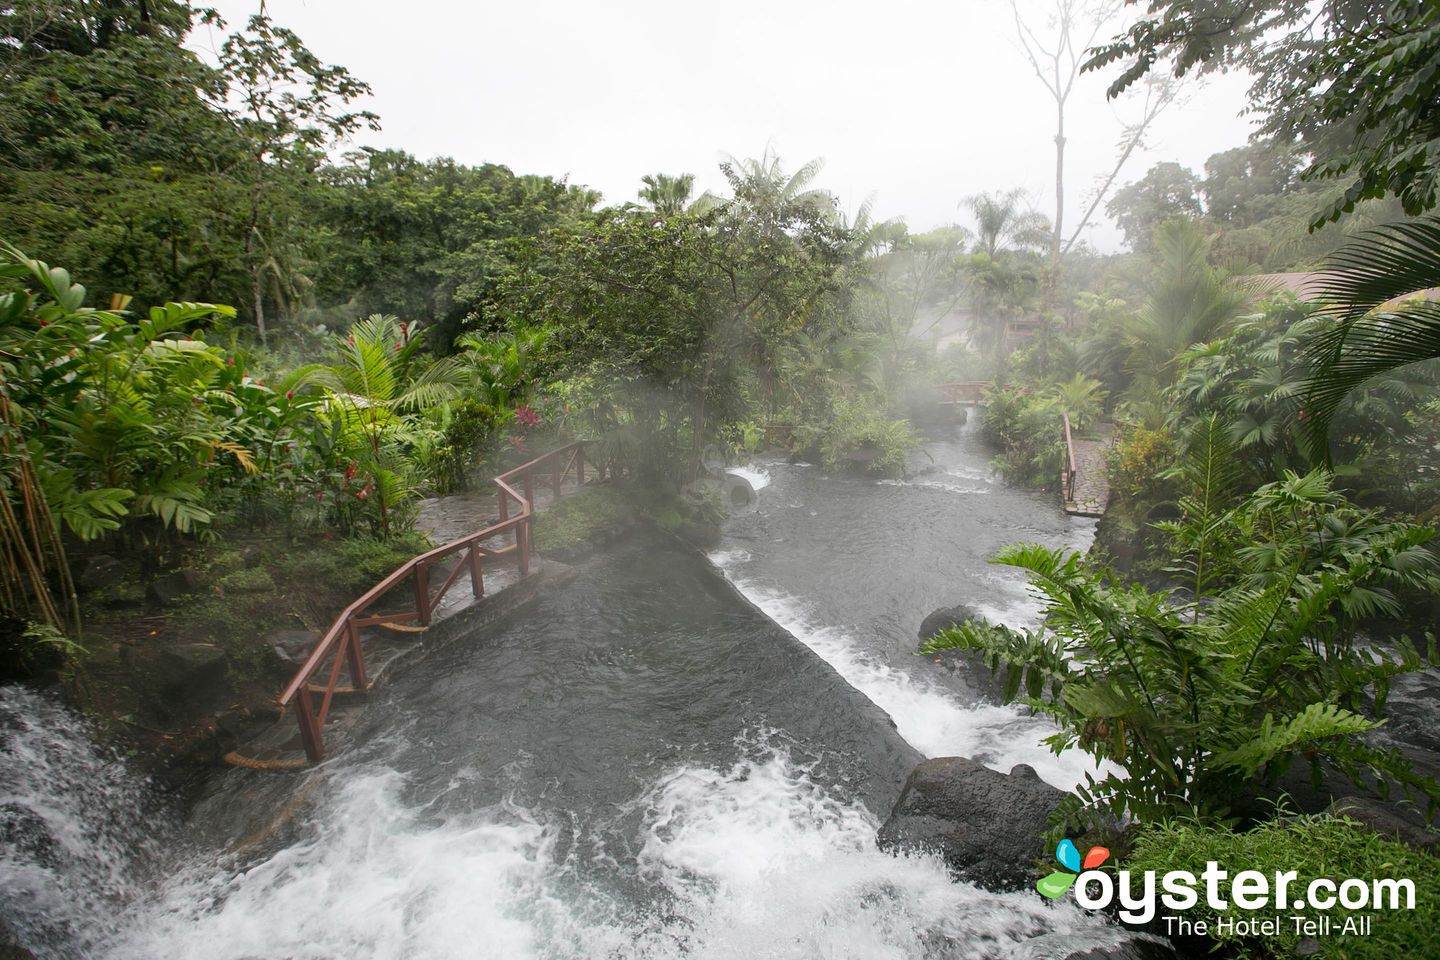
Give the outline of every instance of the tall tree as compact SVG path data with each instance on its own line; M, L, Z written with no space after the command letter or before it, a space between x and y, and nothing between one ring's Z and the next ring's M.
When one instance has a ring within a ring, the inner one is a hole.
M1006 192L986 192L966 197L961 203L974 217L978 249L993 258L1000 252L1013 247L1021 249L1037 249L1043 247L1050 232L1050 223L1044 216L1026 205L1027 198L1024 189L1016 188Z
M1152 167L1142 179L1118 190L1106 205L1106 212L1120 227L1130 248L1137 253L1149 253L1153 248L1152 232L1157 225L1170 220L1199 218L1201 211L1198 195L1199 179L1188 169L1173 162L1161 162Z
M645 185L639 192L638 197L649 205L650 209L662 217L676 216L684 212L691 199L694 187L695 176L689 173L674 176L658 173L643 176L642 181Z
M1440 182L1440 6L1426 0L1272 0L1256 3L1227 0L1152 0L1145 15L1120 36L1094 50L1082 69L1098 69L1120 62L1124 66L1108 90L1113 98L1164 61L1177 78L1189 72L1244 67L1256 77L1250 93L1254 107L1264 118L1263 130L1287 142L1301 136L1318 148L1302 175L1306 179L1335 178L1346 184L1341 194L1316 212L1312 227L1338 218L1364 199L1395 195L1412 216L1436 206Z
M1136 148L1140 146L1149 124L1176 98L1177 86L1165 82L1147 85L1139 119L1125 128L1115 164L1098 189L1067 240L1064 235L1066 107L1080 73L1086 51L1112 22L1122 6L1121 0L1046 0L1052 5L1044 31L1037 29L1021 15L1019 0L1009 0L1019 40L1030 66L1055 103L1055 208L1049 245L1050 283L1055 283L1061 258L1072 249Z
M284 246L278 224L262 224L268 190L279 178L276 174L292 163L309 170L318 165L318 151L362 127L379 129L378 117L370 111L343 109L356 99L371 92L369 85L352 76L345 67L323 64L291 29L275 25L263 12L251 17L244 31L231 34L222 47L219 60L232 99L225 109L247 142L251 178L248 221L245 228L244 257L250 281L253 318L262 343L266 338L264 277L267 267L278 273L276 254Z

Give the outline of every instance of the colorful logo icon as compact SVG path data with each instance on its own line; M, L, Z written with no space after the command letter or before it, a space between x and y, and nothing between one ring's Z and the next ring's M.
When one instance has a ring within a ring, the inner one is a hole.
M1080 855L1072 840L1064 839L1056 848L1056 859L1066 870L1052 873L1037 882L1037 889L1044 896L1051 899L1057 898L1070 889L1077 877L1082 871L1094 869L1102 864L1108 859L1110 852L1107 848L1098 846L1091 847L1085 856L1082 864Z

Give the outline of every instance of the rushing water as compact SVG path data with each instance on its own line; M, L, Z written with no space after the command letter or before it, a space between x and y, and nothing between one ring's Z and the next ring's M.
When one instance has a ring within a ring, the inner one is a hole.
M1025 759L1056 783L1078 775L1033 746L1043 728L1015 711L977 702L913 652L919 620L933 607L961 600L1008 619L1034 617L1020 579L982 562L993 548L1016 539L1081 543L1089 529L1063 516L1049 499L994 483L973 436L930 444L934 469L900 485L828 478L817 468L769 463L753 475L762 486L755 510L733 517L714 560L727 577L668 539L646 533L582 564L574 580L549 590L530 614L434 655L373 694L346 750L304 776L237 771L218 777L180 835L164 841L163 872L149 846L115 842L158 833L135 816L143 790L113 776L114 761L92 751L84 769L116 822L70 841L60 835L86 820L82 810L50 814L47 805L88 801L15 798L7 775L4 801L37 817L36 836L92 852L105 865L91 876L62 862L41 863L11 842L0 860L0 905L43 957L190 958L988 957L1005 955L1039 934L1094 929L1076 909L1027 894L996 895L950 881L936 858L890 856L875 849L874 832L920 753L971 753L1001 768ZM9 752L31 781L61 781L76 776L60 755L26 748ZM777 620L781 629L735 594L736 587Z
M1093 768L1079 754L1058 759L1038 741L1052 729L1045 722L976 697L974 685L916 655L920 623L932 610L961 603L987 618L1015 626L1035 625L1038 608L1020 572L986 562L999 547L1022 540L1085 550L1094 536L1095 520L1066 516L1052 494L1011 488L991 472L988 451L973 423L931 443L912 459L908 480L879 482L830 476L818 466L777 461L735 470L758 489L752 509L730 517L724 541L710 558L745 595L827 661L894 719L904 739L928 756L968 755L1003 771L1024 761L1050 782L1067 789Z

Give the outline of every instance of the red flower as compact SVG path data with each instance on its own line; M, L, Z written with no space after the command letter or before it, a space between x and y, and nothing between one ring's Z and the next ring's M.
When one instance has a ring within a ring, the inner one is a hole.
M394 345L394 348L397 352L401 350L402 346L400 342L396 342Z
M287 391L286 395L287 399L291 399L294 395L292 391Z
M38 324L42 327L50 325L50 321L41 319Z
M232 359L227 359L227 365L230 366L234 366L236 362Z

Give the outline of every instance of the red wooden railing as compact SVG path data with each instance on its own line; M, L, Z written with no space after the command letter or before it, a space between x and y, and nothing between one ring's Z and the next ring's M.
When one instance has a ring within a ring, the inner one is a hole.
M993 381L962 381L940 384L936 385L936 389L939 395L939 403L978 403L993 386Z
M335 693L363 692L369 686L358 632L364 626L413 621L427 627L437 607L464 571L468 571L474 598L484 596L483 569L486 562L514 562L522 576L529 574L531 534L537 476L558 500L565 480L573 471L578 488L585 480L584 442L574 442L495 477L500 511L499 522L420 555L402 565L344 609L320 639L277 701L283 707L293 704L305 752L312 763L324 757L322 729ZM365 616L363 612L408 577L413 577L414 609L387 614ZM431 566L462 550L467 553L432 596L429 574ZM513 543L498 549L481 546L481 542L514 531ZM327 682L319 686L311 681L330 660ZM342 664L348 664L350 687L338 686ZM321 698L318 709L313 699L318 694Z

